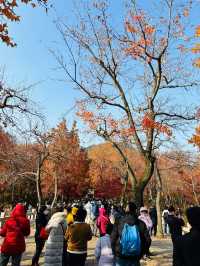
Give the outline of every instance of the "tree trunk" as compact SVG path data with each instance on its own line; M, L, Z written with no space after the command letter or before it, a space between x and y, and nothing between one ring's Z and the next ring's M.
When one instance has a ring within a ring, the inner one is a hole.
M150 180L152 176L154 170L154 166L153 157L151 161L149 158L146 158L146 165L143 177L140 180L136 182L134 178L129 171L129 176L131 181L132 189L132 200L134 201L138 208L142 206L144 206L144 201L143 197L144 191Z
M120 204L124 209L126 200L127 186L128 180L126 180L125 179L122 193L121 200L121 204Z
M132 193L131 198L134 203L135 203L138 208L141 208L139 207L144 206L143 195L144 189L142 185L136 185L133 187L132 185Z
M41 206L42 202L42 198L41 183L41 169L40 164L40 160L39 158L38 163L36 178L36 187L38 202L38 210Z
M154 171L157 184L157 188L156 201L157 220L158 224L157 222L157 235L159 238L163 238L164 237L162 225L162 221L161 206L160 207L161 200L162 184L161 178L159 170L157 166L157 161L155 161L155 164Z
M58 179L56 174L55 173L54 183L55 181L54 186L54 198L51 205L51 209L53 209L54 206L57 201L58 191Z

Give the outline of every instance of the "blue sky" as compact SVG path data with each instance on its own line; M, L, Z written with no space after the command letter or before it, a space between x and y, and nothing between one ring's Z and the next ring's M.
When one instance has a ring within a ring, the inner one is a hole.
M33 8L25 6L20 6L20 10L17 11L22 17L21 23L10 23L10 31L18 45L16 48L10 48L0 42L0 66L5 66L7 79L9 84L16 87L21 84L28 85L40 82L31 90L31 98L38 103L46 117L48 126L53 127L65 116L70 125L76 117L75 112L71 111L66 117L66 112L72 108L76 100L80 98L80 94L75 90L73 90L72 85L68 83L59 82L58 79L62 78L56 70L56 64L55 60L48 50L61 42L53 20L54 21L57 15L62 17L65 16L69 21L73 21L73 16L72 12L74 0L52 0L55 8L46 14L44 9L40 8ZM123 15L122 7L119 0L112 0L112 11L116 14L115 19ZM86 145L97 141L96 139L84 138L86 140L84 144ZM149 0L140 1L146 4Z
M12 48L8 47L4 44L0 43L0 67L5 67L6 73L6 79L9 85L17 87L23 85L28 86L31 84L38 83L31 91L31 99L37 103L46 117L48 127L53 127L64 117L66 118L68 123L71 124L76 117L74 110L68 112L74 105L76 100L80 99L80 95L77 91L73 90L72 85L58 81L60 79L64 76L60 76L56 70L57 65L55 60L49 51L49 49L60 43L60 37L54 22L57 17L66 17L69 21L73 21L73 13L72 13L74 1L58 0L52 0L53 7L47 14L43 8L36 8L20 5L20 7L17 11L22 18L21 23L10 23L9 27L10 35L14 37L14 41L18 44L16 48ZM84 137L85 145L98 141L94 137L88 138ZM114 5L114 12L118 12L119 8L119 0L118 3Z

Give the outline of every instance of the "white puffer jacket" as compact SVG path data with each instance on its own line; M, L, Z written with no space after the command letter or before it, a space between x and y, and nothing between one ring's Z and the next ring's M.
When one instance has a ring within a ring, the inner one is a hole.
M52 216L46 227L46 230L50 232L48 239L46 243L45 257L45 261L44 266L62 266L63 256L64 235L64 231L65 232L67 227L66 220L66 214L63 212L57 212Z

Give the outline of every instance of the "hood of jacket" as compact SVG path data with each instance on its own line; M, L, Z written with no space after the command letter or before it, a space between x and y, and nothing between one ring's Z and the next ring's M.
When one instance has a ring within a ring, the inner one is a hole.
M18 217L26 217L26 213L24 205L20 204L17 204L15 208L13 210L11 214L11 217L15 218Z
M99 208L99 216L106 216L106 212L105 208Z
M47 231L49 229L58 227L59 225L60 224L65 222L66 215L65 212L58 212L54 214L53 214L48 223L46 227Z
M78 210L78 208L77 207L73 207L72 210L72 214L75 216Z

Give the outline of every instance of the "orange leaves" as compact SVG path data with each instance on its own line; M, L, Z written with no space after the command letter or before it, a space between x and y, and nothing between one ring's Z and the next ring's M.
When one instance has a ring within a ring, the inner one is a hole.
M26 4L30 4L33 8L36 7L36 3L35 2L46 4L47 4L48 0L0 0L0 16L5 23L0 23L0 39L9 46L13 47L17 45L11 40L11 39L8 32L8 25L7 21L17 22L20 21L20 15L19 17L16 13L16 8L18 7L19 3L20 2Z
M130 38L125 40L125 42L126 46L124 50L126 54L131 56L136 60L141 58L145 59L146 62L151 62L152 58L150 51L152 49L153 45L153 40L155 31L155 27L149 24L148 20L144 13L140 11L140 13L136 15L130 14L130 19L125 22L126 30L130 35ZM148 50L148 54L147 56L147 52Z
M200 126L198 126L195 131L195 133L189 141L189 143L193 144L193 145L198 147L199 149L200 147Z
M150 25L146 25L144 28L144 32L148 35L152 35L155 31L155 28L154 27Z
M166 125L160 124L162 123L157 122L152 119L151 118L148 113L143 117L142 122L142 126L143 130L154 129L155 129L159 132L165 134L170 137L172 134L172 132L170 128Z
M196 37L200 37L200 26L199 24L196 28L195 35Z
M191 49L192 53L196 54L200 53L200 43L198 43L195 45L196 46ZM200 59L199 57L197 58L193 61L193 66L199 68L200 68ZM195 37L200 37L200 26L199 24L196 28L195 35Z
M193 61L193 66L198 67L196 68L200 68L200 58L198 58Z
M127 32L134 33L138 32L137 31L135 27L128 22L126 22L126 28Z
M200 43L198 43L191 49L192 53L196 54L199 53L200 53Z

